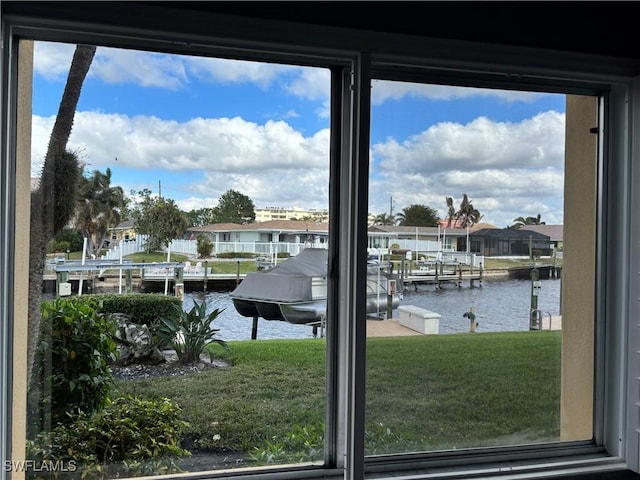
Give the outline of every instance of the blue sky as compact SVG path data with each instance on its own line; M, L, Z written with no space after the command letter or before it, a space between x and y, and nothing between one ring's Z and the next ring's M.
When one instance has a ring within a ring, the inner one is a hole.
M113 170L112 183L123 187L126 193L146 188L174 199L183 210L215 206L221 194L232 188L249 196L257 207L277 206L322 209L328 206L329 74L324 69L149 53L99 47L79 101L69 148L78 151L88 170ZM482 221L502 227L512 224L515 217L540 215L549 224L562 223L564 136L564 96L526 92L494 91L446 86L374 81L372 91L370 213L388 212L391 198L396 212L411 204L425 204L446 215L445 196L452 196L457 204L465 192L484 217ZM70 64L74 45L36 42L34 62L32 173L38 175Z

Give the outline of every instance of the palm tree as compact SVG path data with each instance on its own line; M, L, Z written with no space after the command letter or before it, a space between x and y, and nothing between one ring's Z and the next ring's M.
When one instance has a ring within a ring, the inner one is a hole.
M460 209L455 213L456 223L459 228L467 228L472 226L480 221L483 217L478 210L474 208L466 193L465 193L460 204Z
M395 215L391 214L383 213L374 217L373 224L376 225L395 225L396 221Z
M455 228L456 211L453 202L453 198L451 197L445 197L448 210L447 215L447 228L451 228L452 224Z
M519 229L526 225L545 225L546 223L541 221L541 214L539 214L535 217L518 217L514 219L514 223L512 227L515 229Z
M27 359L28 380L31 384L35 351L40 339L40 302L42 294L42 281L48 241L71 220L76 206L77 190L82 172L76 154L67 151L67 145L71 132L75 114L83 83L95 55L96 47L87 45L77 45L74 54L45 157L38 189L33 192L31 200L30 245L29 271L30 275L28 325L29 333Z
M121 187L111 187L111 171L108 167L105 173L95 170L90 177L83 179L76 217L76 224L88 242L88 251L92 253L97 257L100 253L109 228L115 226L120 220L120 212L124 205L124 193Z

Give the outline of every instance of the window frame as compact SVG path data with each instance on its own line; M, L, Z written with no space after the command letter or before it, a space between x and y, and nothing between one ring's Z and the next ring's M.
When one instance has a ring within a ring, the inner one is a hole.
M370 473L413 471L427 479L457 466L459 476L502 472L506 469L535 476L558 472L586 472L638 467L638 420L637 353L640 340L635 322L640 310L633 294L638 288L639 253L632 248L640 238L640 223L631 212L640 202L639 149L634 139L640 138L638 124L640 86L630 61L521 48L493 47L465 42L428 39L246 19L212 14L193 17L183 12L164 22L160 15L174 11L166 7L127 6L131 12L152 11L159 15L145 19L132 15L94 14L97 7L72 5L50 7L37 4L32 11L2 18L3 61L0 73L2 77L2 136L0 249L0 425L0 461L11 459L12 437L9 431L21 387L15 388L20 366L14 340L14 323L24 313L14 304L16 241L16 212L20 207L16 185L16 135L18 38L27 38L156 50L171 53L214 54L231 58L325 66L332 69L332 127L330 174L330 298L328 308L337 334L327 340L327 437L324 468L290 467L255 471L260 478L287 478L341 477L360 480ZM364 319L365 292L363 283L366 254L370 82L372 78L503 88L533 89L602 96L598 218L596 271L608 279L597 287L595 363L594 441L428 454L411 454L364 459L364 393L365 335L363 322L338 322L339 318ZM0 479L9 478L3 468ZM193 475L199 478L208 476L202 472Z

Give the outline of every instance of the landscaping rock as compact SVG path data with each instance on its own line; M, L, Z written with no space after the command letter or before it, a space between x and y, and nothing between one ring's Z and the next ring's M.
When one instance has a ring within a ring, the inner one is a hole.
M114 313L109 316L116 321L116 333L115 338L117 345L119 357L116 363L122 365L128 365L134 363L161 364L167 360L161 350L154 344L152 335L148 327L144 324L140 325L133 322L128 315L120 313Z

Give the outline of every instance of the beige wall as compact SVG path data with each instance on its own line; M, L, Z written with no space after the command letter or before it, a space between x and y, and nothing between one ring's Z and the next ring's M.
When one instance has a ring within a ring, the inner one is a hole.
M563 245L564 249L562 291L562 322L563 334L562 341L561 436L562 440L574 440L591 439L593 435L594 363L595 268L597 157L597 135L590 133L590 129L598 125L597 105L597 97L567 96L566 109L564 231Z
M21 41L19 47L18 96L17 123L16 208L15 239L16 253L14 263L15 281L14 285L13 358L12 447L11 460L17 461L25 459L26 423L27 334L28 304L29 236L30 199L31 181L30 177L31 157L31 148L33 49L33 41ZM12 480L24 478L24 473L16 471L12 473Z

